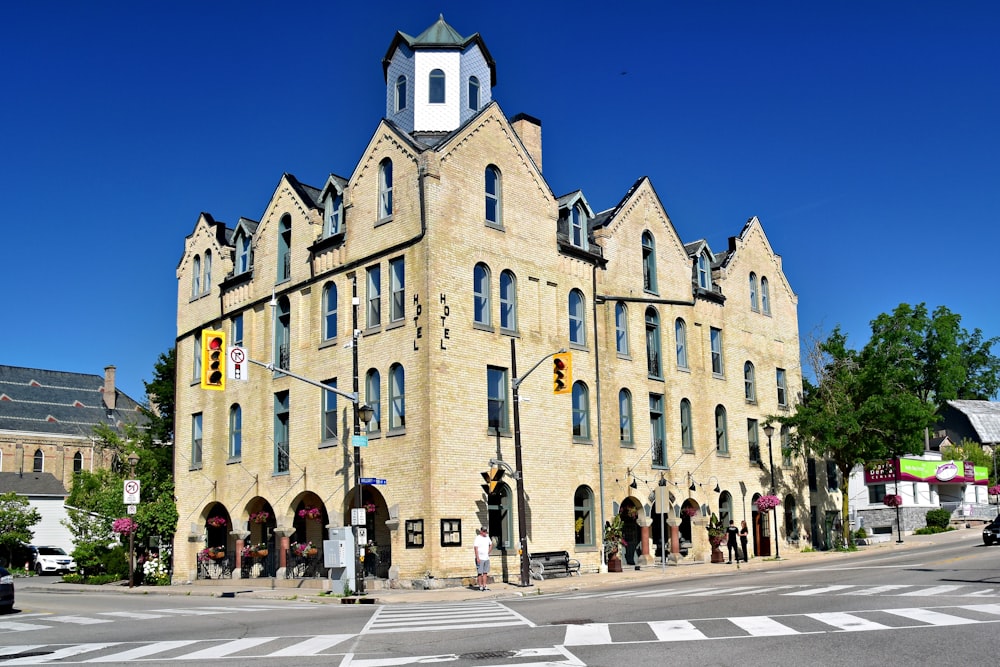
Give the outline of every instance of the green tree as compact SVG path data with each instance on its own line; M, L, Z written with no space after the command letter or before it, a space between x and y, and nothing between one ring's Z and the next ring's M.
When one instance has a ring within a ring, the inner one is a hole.
M144 409L144 413L149 420L149 428L151 440L151 444L155 446L172 448L174 423L175 399L176 348L170 348L167 352L161 353L154 367L154 377L152 381L144 384L149 400L149 406Z
M13 552L19 545L31 543L33 536L32 527L41 521L40 512L35 508L30 506L28 499L13 492L0 494L0 546L6 553L6 562L11 563L13 558Z

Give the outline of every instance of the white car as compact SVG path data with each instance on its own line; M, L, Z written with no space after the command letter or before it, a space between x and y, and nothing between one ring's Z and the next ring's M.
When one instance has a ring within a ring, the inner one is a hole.
M48 574L57 574L76 573L77 565L74 559L65 552L62 548L53 546L29 546L34 561L33 568L37 575Z

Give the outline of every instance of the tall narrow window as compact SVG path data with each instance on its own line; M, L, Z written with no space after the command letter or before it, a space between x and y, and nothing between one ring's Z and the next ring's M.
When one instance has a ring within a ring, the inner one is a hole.
M335 392L327 390L323 390L321 410L322 420L322 441L332 441L337 439L338 435L338 396ZM337 388L337 378L332 378L323 382L328 386Z
M242 410L240 404L235 404L231 406L229 417L229 458L236 459L241 457L242 449Z
M498 428L501 432L508 430L509 424L508 418L507 397L508 388L507 381L507 369L487 366L487 375L488 417L488 427L494 434Z
M667 467L666 450L666 437L665 420L663 410L663 396L659 394L649 394L650 433L651 441L651 462L653 468L663 468Z
M629 390L622 388L619 393L620 438L620 444L623 446L632 446L634 442L632 422L632 398Z
M204 293L208 294L211 290L212 284L212 255L211 250L206 250L204 254L204 277L202 289Z
M381 411L380 374L376 369L372 369L367 372L365 387L366 391L366 401L373 411L373 416L368 425L368 433L378 433L381 429Z
M595 546L594 496L593 492L588 486L581 486L576 489L574 496L574 512L575 544L579 546Z
M82 472L83 466L83 458L81 452L75 452L73 459L73 472L76 473Z
M686 347L686 324L683 319L679 318L675 322L676 359L678 368L684 369L688 369L688 361Z
M407 81L405 76L401 75L397 79L395 85L395 111L398 112L407 108Z
M203 417L202 413L196 413L192 415L191 446L191 466L197 467L202 465L203 445Z
M393 213L393 168L392 161L387 158L380 163L379 174L379 220L391 217Z
M705 290L711 290L711 273L709 259L707 253L702 252L698 255L697 264L698 286Z
M405 375L403 366L397 363L390 366L389 379L389 430L400 429L405 428Z
M244 340L244 323L243 314L241 313L233 316L231 323L231 331L230 336L231 344L235 346L243 346Z
M44 455L41 449L36 449L33 459L33 471L38 473L43 472L44 462Z
M716 443L718 452L724 454L729 454L727 415L724 406L718 405L715 411L716 433Z
M616 344L616 350L619 355L629 355L627 307L623 302L617 302L615 308Z
M642 252L643 268L644 290L653 293L657 293L655 243L651 233L647 231L642 234Z
M749 459L750 463L761 463L760 453L759 438L758 421L755 419L747 419L747 433L749 452Z
M787 407L787 395L786 374L784 369L778 368L776 370L776 380L777 400L778 406Z
M274 473L288 473L290 464L290 436L289 426L290 422L289 397L289 391L285 391L274 394Z
M490 273L489 269L485 264L479 263L474 267L474 283L473 287L474 309L474 323L489 326L491 323L490 306Z
M693 439L691 405L689 400L685 398L681 400L680 407L681 438L682 450L686 452L694 452Z
M201 331L197 330L193 338L192 362L192 376L195 381L200 381L202 368Z
M745 400L749 403L756 403L755 377L755 371L754 366L751 361L746 361L744 367Z
M405 315L405 266L403 256L389 260L390 280L390 322L398 322L403 320Z
M661 349L658 312L650 306L645 313L646 344L647 354L647 372L649 377L658 378L662 378Z
M433 69L429 75L429 103L445 103L445 73L440 69Z
M480 91L480 84L478 78L474 76L471 76L468 81L468 107L472 110L478 110L480 102L479 103Z
M366 312L366 328L379 327L381 323L381 279L380 266L376 265L367 269L366 276L367 291L366 296L367 305Z
M570 216L570 240L573 246L587 250L587 240L586 217L582 207L578 204L572 208Z
M500 280L500 326L502 330L513 332L517 330L517 306L516 279L513 273L509 270L505 270L501 273Z
M791 467L792 463L792 454L790 428L786 425L782 425L780 432L780 438L782 461L782 467Z
M572 394L573 418L573 437L579 439L590 439L589 416L589 391L587 386L582 382L574 382Z
M713 374L717 376L724 376L722 337L722 330L712 327L710 331L711 359L712 369Z
M200 256L195 255L193 259L192 268L192 285L191 298L193 299L199 297L201 293L201 261Z
M291 220L290 216L286 215L281 218L279 225L278 246L277 263L277 282L281 282L290 279L291 275Z
M277 311L277 316L274 323L275 331L275 338L274 363L279 369L290 370L290 343L291 339L290 332L290 304L287 297L283 297L278 300Z
M338 294L336 284L331 282L325 285L323 295L323 340L331 340L336 338L338 326Z
M755 311L759 311L758 292L758 280L755 273L751 272L749 275L749 293L751 310Z
M493 165L488 165L484 173L485 179L485 218L487 223L497 226L502 226L501 215L502 210L501 203L501 176L498 168Z
M766 277L762 277L760 282L761 292L761 298L762 312L766 315L770 315L771 311L769 291L769 284Z
M325 235L328 237L336 234L342 231L343 209L343 197L341 193L337 192L332 194L326 199L325 206Z
M570 342L577 345L585 345L586 341L585 323L584 300L583 294L578 290L574 289L570 291L568 302L569 320L569 334Z
M236 274L241 274L250 270L251 266L251 240L249 236L241 234L236 243L237 249L237 253Z

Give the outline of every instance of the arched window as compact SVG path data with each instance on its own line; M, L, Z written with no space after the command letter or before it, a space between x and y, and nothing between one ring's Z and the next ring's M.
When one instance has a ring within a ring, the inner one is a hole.
M749 288L750 306L753 311L759 311L758 294L758 280L755 273L751 272L749 275Z
M498 168L492 164L486 167L484 175L485 183L485 218L487 223L497 226L502 226L501 174Z
M642 233L642 250L644 290L653 293L657 293L656 268L655 243L652 234L647 231Z
M474 283L473 287L474 305L474 323L487 326L491 325L490 288L491 277L489 268L485 264L479 263L474 268Z
M401 75L397 79L395 85L395 111L398 112L407 108L407 81L405 76Z
M392 161L387 158L380 163L379 172L379 205L378 214L379 220L391 217L393 214L393 168Z
M645 313L646 344L647 354L647 369L649 377L658 378L662 378L661 349L658 312L650 306Z
M652 468L663 468L667 467L666 444L666 429L665 425L663 396L659 394L649 394L649 409L651 445L650 450Z
M686 324L683 319L679 318L675 322L676 359L678 368L688 369L688 361L686 349Z
M429 75L429 103L445 103L445 73L440 69L433 69Z
M193 259L192 272L192 287L191 298L197 298L201 293L201 259L199 255L195 255Z
M279 222L278 250L277 259L278 263L277 270L277 281L279 282L290 279L291 275L291 219L289 215L284 215Z
M761 297L762 311L766 316L771 314L769 291L769 284L766 277L762 277L760 282L761 290Z
M329 195L325 202L325 216L326 220L325 227L325 235L328 237L342 232L343 210L343 196L341 192L336 192Z
M472 110L478 110L479 107L480 85L478 78L474 76L471 76L468 81L468 107Z
M36 449L33 460L33 472L43 472L44 455L41 449Z
M734 519L732 495L727 491L722 491L719 497L719 518L722 525L727 526L730 519Z
M585 214L581 205L577 204L572 208L570 216L570 241L573 246L583 249L587 249L587 231L586 227L587 223Z
M324 286L323 299L323 340L329 340L333 339L337 336L338 324L338 293L336 284L331 282Z
M274 363L278 368L290 370L290 304L287 297L283 297L278 300L276 315L277 315L274 323L275 331L275 336Z
M724 454L728 454L729 450L728 443L728 433L726 411L723 405L717 405L715 412L716 438L717 452Z
M756 403L755 372L754 366L751 361L746 361L744 367L745 400L749 403Z
M231 406L229 416L229 458L240 458L242 451L242 410L240 404L235 404Z
M576 289L572 289L569 294L568 304L569 320L569 334L570 342L577 345L584 345L586 342L584 300L582 292Z
M83 467L83 458L81 452L75 452L73 459L73 472L78 473L82 471Z
M593 491L588 486L581 486L576 489L574 496L575 538L575 544L579 546L595 546L595 536L594 497Z
M582 381L574 382L572 395L573 425L573 434L574 438L583 439L590 439L589 416L589 389Z
M204 254L204 278L202 288L205 293L211 292L212 280L212 255L211 250L206 250Z
M389 387L389 407L390 411L389 430L405 428L405 378L403 366L397 363L390 366Z
M632 446L634 442L633 425L633 419L632 398L628 389L622 388L619 393L620 436L620 444L623 446Z
M517 304L516 279L513 273L509 270L505 270L501 273L500 280L500 328L504 330L513 332L517 330Z
M799 531L796 508L796 501L794 496L790 494L785 497L783 505L784 513L784 526L786 539L794 540L798 538Z
M711 290L711 273L708 255L704 251L698 255L697 264L698 286L705 290Z
M693 440L691 404L687 398L681 399L680 408L681 438L682 450L688 452L694 452Z
M366 399L366 403L373 409L373 415L371 420L368 425L368 433L378 433L381 429L380 374L376 369L370 369L367 374L365 383Z
M624 302L617 302L615 309L616 343L616 350L619 355L629 355L629 350L627 308Z

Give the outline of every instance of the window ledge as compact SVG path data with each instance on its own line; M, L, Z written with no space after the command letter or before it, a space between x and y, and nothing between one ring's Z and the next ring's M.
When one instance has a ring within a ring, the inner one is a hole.
M387 432L386 437L393 437L402 436L406 434L406 427L400 427L398 428L392 428Z
M388 216L377 219L375 223L375 227L387 224L393 221L393 215L391 214Z
M505 229L501 223L492 222L487 220L485 223L485 228L491 229L502 232L505 232Z
M484 331L491 333L495 333L494 327L490 324L473 321L473 329L477 330Z
M232 464L237 464L241 463L241 456L234 456L236 457L231 457L227 459L226 463L227 465Z
M593 445L593 441L589 437L585 437L573 436L573 444L589 445Z
M338 438L332 438L325 440L321 441L318 446L318 449L323 449L337 447L341 444Z
M405 323L405 317L395 321L391 321L384 327L386 331L402 327Z
M327 348L336 347L338 341L336 336L325 340L321 342L318 349L323 349Z

